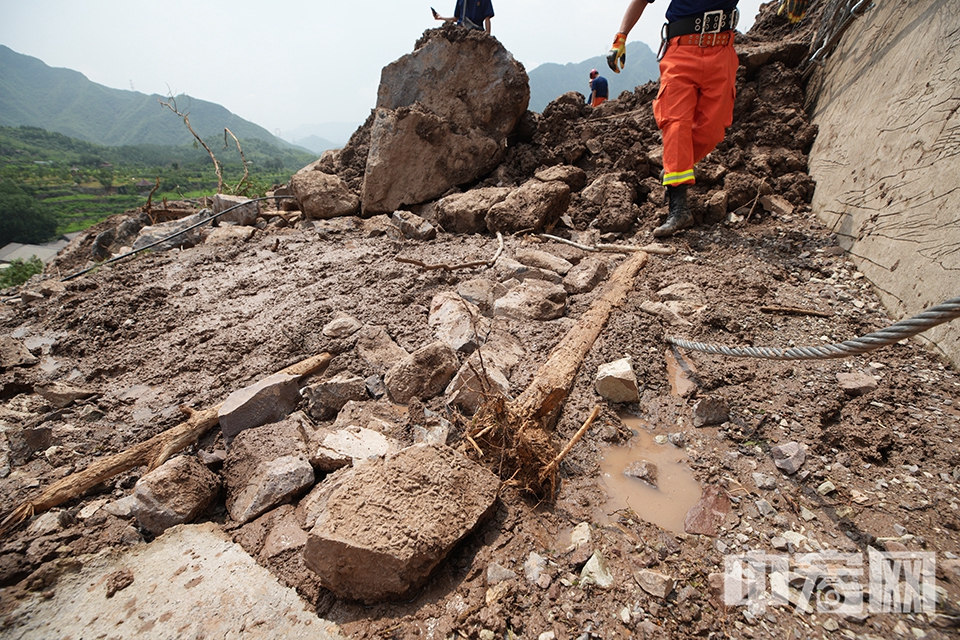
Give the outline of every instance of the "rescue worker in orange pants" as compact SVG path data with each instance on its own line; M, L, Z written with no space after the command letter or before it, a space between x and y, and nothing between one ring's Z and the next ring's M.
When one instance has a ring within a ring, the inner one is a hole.
M663 183L667 188L669 212L665 223L653 231L655 237L665 237L692 226L694 221L687 202L688 186L695 183L694 165L713 150L724 138L726 128L732 125L736 74L739 63L733 45L737 14L737 0L669 0L660 51L660 88L653 105L655 118L663 136ZM630 0L607 60L611 69L618 74L626 62L626 38L651 0Z

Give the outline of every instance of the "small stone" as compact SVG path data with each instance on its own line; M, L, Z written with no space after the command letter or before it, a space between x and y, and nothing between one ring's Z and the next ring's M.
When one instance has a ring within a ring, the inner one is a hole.
M816 517L814 513L805 507L801 506L800 511L800 516L803 520L808 522L812 520ZM838 514L839 517L839 511Z
M614 579L608 568L606 563L599 551L594 553L586 563L583 568L580 575L580 585L593 584L600 588L605 589L612 587L614 584Z
M893 528L897 536L903 536L907 533L907 529L901 525L899 524L895 524L894 523Z
M788 544L786 539L780 536L776 536L771 539L771 545L774 549L782 551L788 550Z
M777 485L776 479L774 477L763 473L757 472L752 474L752 477L757 488L764 490L771 490L776 489Z
M849 396L856 397L864 395L878 389L878 383L872 376L861 373L837 373L837 379L841 390Z
M674 588L676 583L672 577L658 572L647 570L642 570L636 574L635 578L641 588L649 594L658 598L665 599Z
M668 441L674 446L679 448L683 448L686 444L685 435L683 432L675 432L677 433L672 433L667 436Z
M822 627L829 632L833 632L839 630L839 625L837 621L833 618L828 618L822 623Z
M518 575L511 570L497 563L491 563L487 568L486 575L487 585L493 586L505 581L515 579Z
M645 482L655 488L658 488L658 469L657 465L646 460L633 461L623 472L623 475L635 478Z
M821 495L825 496L832 492L836 490L836 486L829 480L824 482L817 488L817 492Z
M697 428L722 424L729 420L729 408L724 400L715 398L707 397L697 401L692 408L693 414L692 420L693 426Z
M796 473L804 462L806 457L806 453L799 443L793 441L771 448L770 452L777 467L789 476Z
M756 501L757 508L761 514L765 517L773 517L777 515L777 512L774 508L766 499L761 499Z

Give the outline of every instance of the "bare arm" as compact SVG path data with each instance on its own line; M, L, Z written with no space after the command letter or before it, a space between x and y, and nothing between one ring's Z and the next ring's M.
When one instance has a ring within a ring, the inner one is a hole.
M647 5L649 4L648 0L631 0L624 14L619 31L621 33L628 34L638 21Z
M491 18L487 16L484 21L485 30L487 34L491 34Z

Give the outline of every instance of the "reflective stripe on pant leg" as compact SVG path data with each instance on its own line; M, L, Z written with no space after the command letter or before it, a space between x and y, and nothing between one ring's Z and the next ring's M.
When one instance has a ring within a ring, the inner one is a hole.
M694 163L698 162L715 149L724 138L726 129L732 124L735 98L736 76L739 60L732 45L704 49L703 61L704 65L702 81L700 86L701 92L697 105L692 133L694 156Z
M692 132L699 90L695 80L700 63L688 50L700 48L671 46L660 63L660 89L653 105L655 118L663 136L663 164L664 170L663 185L690 184L694 182L693 166L694 160Z

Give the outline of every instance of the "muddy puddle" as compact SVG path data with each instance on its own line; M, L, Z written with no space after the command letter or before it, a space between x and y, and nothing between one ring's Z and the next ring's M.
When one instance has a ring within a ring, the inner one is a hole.
M601 464L601 477L609 497L599 517L607 522L617 520L619 511L629 509L642 519L675 533L682 533L684 520L689 509L695 505L701 496L701 488L687 462L686 451L665 441L666 434L655 434L644 421L632 416L622 416L623 422L635 434L625 446L604 448ZM629 468L638 469L636 464L644 461L655 466L655 487L647 481L623 474ZM657 441L657 435L662 436L663 444Z

